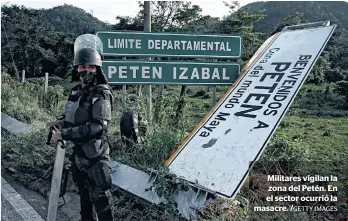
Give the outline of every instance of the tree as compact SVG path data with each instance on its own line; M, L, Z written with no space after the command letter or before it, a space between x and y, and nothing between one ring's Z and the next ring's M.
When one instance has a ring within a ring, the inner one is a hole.
M344 81L341 81L337 83L335 88L334 91L335 92L345 97L345 108L347 108L348 110L348 81L346 80L342 80Z
M292 15L288 15L284 20L283 24L285 24L289 26L292 25L296 25L301 24L301 23L303 19L303 13L296 12L296 13Z
M151 28L153 32L176 32L181 31L190 24L201 18L201 14L202 10L198 5L194 5L190 2L176 1L151 1ZM133 18L126 16L116 16L117 22L113 27L113 29L134 30L143 30L143 2L139 2L140 9L137 15Z
M142 31L144 30L144 26L142 22L139 18L135 17L136 18L132 18L128 16L118 16L116 17L117 23L111 27L113 28L111 29L118 30L129 30L138 31Z
M248 7L239 8L239 2L233 2L229 4L225 4L231 9L232 14L224 18L221 22L217 30L220 34L241 35L243 38L243 54L240 63L245 64L252 56L261 45L262 41L260 38L260 33L255 32L253 23L260 20L265 17L265 11L263 10L259 11L259 12L252 15L248 13Z
M277 25L275 31L274 31L270 34L273 35L277 33L282 31L286 26L296 25L301 24L303 15L304 14L296 12L294 15L290 15L285 18L283 22Z
M101 22L82 10L68 5L60 6L46 10L42 10L30 9L23 6L11 5L10 6L2 6L2 30L7 34L1 36L2 40L1 44L3 49L1 53L2 61L2 65L12 76L16 72L13 67L13 62L19 70L26 70L26 77L33 77L42 76L44 72L49 72L51 76L54 74L63 77L66 73L66 68L73 58L73 49L74 39L82 33L93 33L98 30L104 30L105 24Z
M310 73L306 81L306 83L309 83L320 84L325 82L325 76L328 71L331 70L331 64L329 60L329 52L325 51L323 51L323 52L321 55L318 59L314 67Z
M202 9L198 5L193 5L189 2L175 1L158 1L156 2L151 2L152 6L152 14L151 12L152 20L152 25L151 29L156 32L164 32L162 31L171 32L197 32L197 30L202 30L203 24L199 25L200 22L208 21L207 17L201 16ZM185 99L187 88L187 86L182 86L180 95L176 111L174 118L175 125L178 125L178 122L182 119L182 115L185 105ZM161 109L162 91L162 87L159 87L159 95L156 100L155 111L155 116L157 116ZM142 21L143 24L142 14L143 16L143 10L142 9L137 16L136 21ZM139 3L140 7L143 8L143 4ZM169 58L169 60L173 60L173 58Z
M14 5L10 7L6 6L2 6L2 21L4 24L3 28L6 29L8 41L2 41L2 47L4 46L5 42L12 47L12 54L15 59L16 64L20 70L26 70L29 76L31 74L35 76L41 71L41 68L38 64L43 60L52 58L52 51L43 49L40 44L47 41L47 33L52 32L43 26L39 19L40 11ZM1 57L6 61L10 56Z
M342 32L342 31L336 30L338 31L335 31L326 48L330 55L331 66L331 70L327 72L325 77L328 82L335 82L340 81L346 79L348 79L348 35Z

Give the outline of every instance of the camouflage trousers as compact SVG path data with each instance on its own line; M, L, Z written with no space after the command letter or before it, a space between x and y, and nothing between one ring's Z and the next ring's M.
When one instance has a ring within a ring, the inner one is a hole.
M70 158L70 160L72 163L72 171L73 179L77 186L79 191L81 211L80 212L81 216L81 220L85 221L89 220L96 220L97 216L99 221L104 221L114 220L113 209L113 200L112 195L110 190L111 186L111 179L110 170L107 163L110 158L109 153L109 148L106 149L102 155L97 158L92 160L87 158L79 151L79 147L75 146L73 153Z

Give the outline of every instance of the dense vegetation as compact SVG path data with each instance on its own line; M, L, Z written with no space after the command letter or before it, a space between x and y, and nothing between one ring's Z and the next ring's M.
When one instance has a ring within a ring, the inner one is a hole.
M154 2L152 18L152 31L236 34L242 34L244 39L243 57L237 61L244 65L265 39L274 31L286 25L330 19L339 26L334 34L267 148L263 156L252 172L237 198L239 204L229 201L217 202L201 212L200 220L260 220L260 213L252 212L252 205L263 205L267 192L264 175L276 171L286 175L299 174L333 174L340 175L338 185L340 187L339 196L342 201L348 194L347 178L348 138L348 46L347 21L348 2L268 2L254 3L240 9L235 1L225 5L231 9L231 14L221 19L201 15L201 7L184 2ZM142 7L136 17L119 17L115 14L116 22L110 25L104 23L81 9L68 5L64 5L45 10L39 10L16 6L2 6L2 48L1 52L2 112L37 127L39 131L34 134L16 136L3 133L2 146L2 165L12 173L19 180L42 193L47 194L55 149L45 146L46 131L43 123L62 113L66 93L71 86L67 77L68 67L72 60L74 39L79 35L108 29L127 30L143 30ZM154 126L146 138L147 142L130 149L121 144L119 133L119 122L123 111L128 110L144 112L144 101L136 97L136 88L128 87L127 108L122 108L119 90L114 90L115 101L110 137L113 158L134 167L145 170L149 167L161 171L159 182L166 181L162 183L157 191L167 197L171 197L173 186L179 186L175 178L166 176L166 172L163 168L163 158L191 131L212 107L212 93L208 86L166 86L161 100L153 98L154 105L153 114L156 118ZM116 194L116 214L120 220L139 220L143 216L148 220L179 220L161 210L145 207L126 195ZM263 213L263 220L296 220L298 213ZM301 214L301 220L318 220L332 216L338 219L348 214L325 213ZM45 71L51 74L47 96L42 95L43 88L42 79ZM26 75L29 79L23 84L18 81L21 70L26 70ZM228 86L217 86L217 99L227 91ZM340 201L336 204L343 208L345 204ZM322 163L329 158L331 163ZM154 96L158 88L154 87Z
M301 14L303 23L317 21L330 20L333 24L337 24L339 29L347 34L348 30L348 16L347 12L348 8L348 3L343 1L296 1L294 2L280 1L277 2L258 2L252 3L247 5L249 13L253 14L261 9L265 9L267 15L264 20L259 21L255 23L255 30L268 33L272 32L285 18L289 16L293 16L297 14Z

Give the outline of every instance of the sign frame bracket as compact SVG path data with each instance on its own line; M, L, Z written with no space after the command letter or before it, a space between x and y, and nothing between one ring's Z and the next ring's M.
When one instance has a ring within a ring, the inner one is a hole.
M317 22L307 23L296 25L292 25L284 27L281 32L292 31L290 30L307 29L311 28L322 27L329 26L330 24L330 20L325 20L327 21L321 21Z

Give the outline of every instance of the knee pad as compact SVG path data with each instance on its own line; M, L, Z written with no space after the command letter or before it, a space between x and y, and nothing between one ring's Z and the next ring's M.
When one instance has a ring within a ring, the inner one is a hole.
M110 189L111 187L112 182L111 181L111 175L109 167L107 162L105 161L99 161L93 166L87 170L88 177L92 186L95 187L99 188L104 191Z

